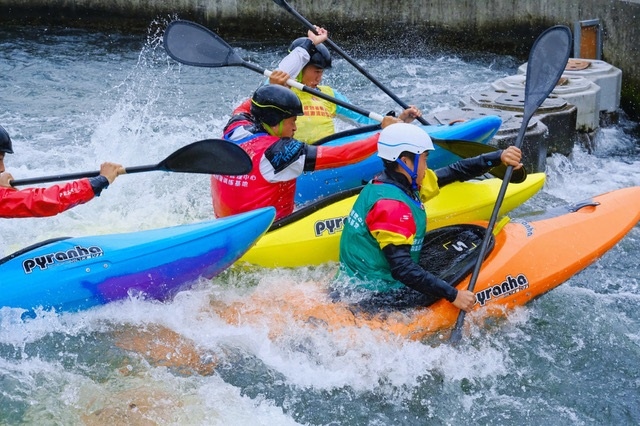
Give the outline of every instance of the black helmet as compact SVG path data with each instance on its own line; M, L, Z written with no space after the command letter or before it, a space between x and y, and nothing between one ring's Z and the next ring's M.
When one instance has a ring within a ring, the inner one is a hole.
M7 131L1 126L0 127L0 152L9 153L13 153L12 144L11 140Z
M310 54L310 58L309 63L318 67L322 69L331 68L331 56L329 50L321 43L316 45ZM300 37L292 42L289 48L289 52L293 51L297 47L303 45L308 38L304 37Z
M274 85L270 84L262 86L256 90L251 99L251 106L250 111L257 121L273 126L290 117L303 115L303 111L301 102L297 96L290 90L280 85Z

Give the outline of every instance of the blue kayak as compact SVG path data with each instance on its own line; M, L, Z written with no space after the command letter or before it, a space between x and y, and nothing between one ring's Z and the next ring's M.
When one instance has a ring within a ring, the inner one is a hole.
M137 232L49 240L26 248L0 260L0 306L25 309L29 312L38 307L53 308L58 312L83 310L127 297L133 294L140 294L152 299L165 300L187 287L200 277L211 278L222 272L243 255L270 226L275 216L275 208L269 207L230 217L171 227Z
M360 186L382 171L382 161L374 155L364 160L355 164L337 168L305 173L297 179L295 204L302 205L322 197ZM503 122L499 116L485 116L452 125L437 125L421 126L431 137L447 141L462 140L484 144L488 143L497 132ZM366 126L366 127L338 133L315 143L325 146L338 146L364 139L380 131L378 126ZM433 169L445 166L461 158L436 145L436 149L429 156L429 167Z

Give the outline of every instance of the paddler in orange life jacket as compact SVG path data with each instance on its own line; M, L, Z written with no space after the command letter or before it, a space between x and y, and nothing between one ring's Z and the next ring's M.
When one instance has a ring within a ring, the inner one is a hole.
M276 220L293 213L295 198L296 180L303 172L340 167L363 160L376 152L379 133L363 140L335 147L312 146L293 138L296 131L296 119L303 114L301 102L293 92L282 85L290 76L282 71L276 70L271 76L271 81L277 83L262 86L257 89L251 99L238 107L224 129L224 138L235 142L249 154L253 162L253 169L248 175L238 176L212 175L211 186L214 212L217 217L224 217L267 206L274 206L276 210ZM386 116L381 124L383 128L395 122L400 122L398 118Z
M335 285L334 296L358 301L361 307L373 309L426 306L444 298L460 309L467 311L471 309L475 302L474 294L466 290L458 290L420 266L418 262L427 228L427 214L423 203L437 195L440 187L456 181L464 181L480 176L501 163L513 166L516 170L522 167L520 149L514 146L468 159L461 160L451 165L433 171L427 168L428 152L434 149L432 141L428 134L417 126L401 123L388 126L381 132L378 143L378 155L384 162L384 171L365 186L359 195L345 223L340 242L340 273Z
M358 126L379 124L378 122L348 109L295 88L291 88L300 99L303 107L304 115L298 119L297 124L296 138L307 143L313 143L336 132L334 118L340 119L350 124ZM301 37L293 41L289 48L290 54L280 62L278 69L286 72L292 76L296 76L296 80L309 87L348 103L351 103L343 94L326 85L320 85L324 71L332 66L330 51L321 43L311 44L308 38ZM399 115L400 120L408 123L421 116L421 112L414 106L410 106ZM309 53L307 55L295 54L302 48ZM314 33L310 32L309 37Z
M115 180L118 175L125 173L124 168L118 164L106 162L100 166L100 175L96 177L77 180L63 185L56 185L46 188L31 188L20 190L13 188L9 183L15 178L9 173L5 173L4 156L13 153L11 140L6 130L0 125L0 217L9 218L43 217L55 215L73 207L87 202L97 196Z

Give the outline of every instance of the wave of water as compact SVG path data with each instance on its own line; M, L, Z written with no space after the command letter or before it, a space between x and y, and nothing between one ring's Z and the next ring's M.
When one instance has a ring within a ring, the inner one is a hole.
M0 307L0 424L21 424L259 424L568 424L635 423L640 422L638 368L640 364L639 266L639 226L599 261L544 297L484 327L473 327L460 347L385 338L370 330L349 328L335 332L301 323L274 306L272 314L287 317L286 328L276 335L266 326L230 325L213 311L257 294L276 299L283 288L299 291L305 304L317 303L335 271L335 265L279 270L230 270L211 281L204 280L167 303L131 299L73 315L39 312L35 319L23 322L18 311ZM128 165L154 164L179 147L196 140L219 136L232 108L251 93L263 77L241 68L205 69L182 67L166 58L157 35L162 23L152 25L147 37L44 28L0 30L0 123L11 132L17 154L7 156L7 168L18 178L95 169L106 159ZM53 218L0 221L0 256L40 240L61 235L87 235L155 228L212 217L207 176L150 173L121 177L99 198ZM463 94L486 88L490 82L516 72L518 64L513 58L484 56L457 57L434 51L396 58L381 54L362 57L362 64L402 98L426 111L455 107ZM543 191L513 214L523 214L640 183L637 124L622 118L621 124L599 131L595 156L577 147L569 158L557 155L548 159L548 180ZM399 108L342 60L337 59L325 78L357 104L381 112ZM286 46L237 45L238 54L272 70Z

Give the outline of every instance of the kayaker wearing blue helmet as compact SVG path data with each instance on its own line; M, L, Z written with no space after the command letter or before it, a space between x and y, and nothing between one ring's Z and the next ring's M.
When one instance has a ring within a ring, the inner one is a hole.
M62 185L56 185L46 188L33 188L18 190L12 187L10 183L14 178L10 173L5 172L4 158L6 154L13 154L12 143L8 132L0 125L0 217L7 218L39 217L52 216L78 205L85 203L93 198L100 195L101 191L114 181L118 175L125 173L124 168L118 164L106 162L100 166L100 176L75 181Z
M296 138L307 143L312 143L336 132L334 117L356 126L378 124L378 122L348 109L295 88L291 88L301 100L303 107L304 115L298 119L297 126ZM280 62L278 69L285 72L303 84L345 102L350 103L346 96L327 85L320 85L325 70L331 67L332 63L330 51L321 43L311 44L308 38L300 37L293 41L289 48L290 54ZM421 116L421 112L414 106L410 106L399 115L400 120L408 123ZM322 31L326 41L326 30L319 28L318 32ZM301 48L306 51L307 55L299 54Z
M501 163L513 166L516 170L522 167L520 149L514 146L472 158L461 160L451 165L433 171L427 168L428 152L434 149L432 141L428 134L418 126L402 123L390 125L381 132L378 142L378 155L384 162L384 171L364 187L346 221L340 242L341 279L335 282L339 295L354 294L361 296L360 303L366 306L389 306L398 308L428 305L443 297L460 309L467 311L471 309L475 301L474 294L466 290L458 290L421 267L418 263L427 227L427 214L423 203L437 195L440 187L456 181L464 181L480 176Z

